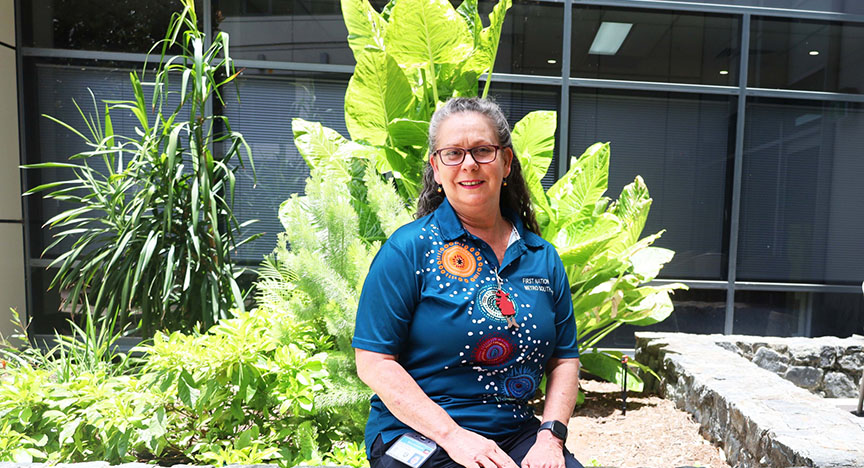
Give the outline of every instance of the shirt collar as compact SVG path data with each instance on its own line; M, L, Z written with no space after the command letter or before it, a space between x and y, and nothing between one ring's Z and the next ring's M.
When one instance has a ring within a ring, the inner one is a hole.
M441 235L445 241L453 241L464 235L468 235L457 215L446 197L445 198L434 213ZM529 247L538 247L542 246L542 239L538 236L525 228L520 216L510 210L503 214L515 227L521 238Z

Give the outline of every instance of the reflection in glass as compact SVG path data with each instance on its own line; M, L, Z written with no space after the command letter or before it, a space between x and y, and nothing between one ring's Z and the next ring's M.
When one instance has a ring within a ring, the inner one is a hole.
M766 88L780 88L800 90L858 93L864 92L864 25L851 23L835 23L783 18L755 18L751 25L750 60L748 72L748 86Z
M601 340L597 347L604 348L633 348L635 344L634 332L645 331L693 333L703 334L718 333L723 333L725 318L726 290L691 289L684 291L676 291L672 298L675 308L673 313L665 320L659 323L644 327L638 327L627 325L621 326Z
M536 75L561 76L561 67L563 24L563 5L537 1L515 0L507 15L502 28L501 39L493 72ZM480 0L479 9L484 26L488 26L488 14L498 1Z
M500 105L511 128L530 112L541 110L557 111L560 106L560 88L555 86L538 86L509 83L493 82L490 88L490 96ZM557 179L557 165L560 141L556 143L553 160L545 176L540 182L548 189Z
M861 149L864 145L864 112L859 104L797 102L757 99L749 102L746 113L738 263L738 280L851 284L864 279L864 215L861 210L861 202L864 198L864 186L861 182L864 166Z
M807 324L812 308L812 296L808 292L746 291L735 291L735 307L733 329L733 334L773 336L807 336Z
M249 74L238 80L238 87L226 86L223 97L228 105L221 111L229 120L232 130L242 132L251 148L257 170L257 186L250 171L243 171L237 176L235 214L240 222L252 219L259 221L251 226L252 232L265 232L264 236L241 247L235 258L254 265L259 264L263 256L271 253L277 242L277 234L284 230L277 217L280 204L293 194L303 192L309 169L294 145L291 119L298 118L318 122L349 138L344 121L344 96L347 82L294 75L275 76ZM240 103L236 102L239 91Z
M864 296L859 292L854 293L812 293L813 299L813 307L811 331L811 336L832 336L847 337L853 334L864 335Z
M737 71L740 54L739 47L739 20L735 16L684 12L673 12L658 10L636 10L578 5L574 7L573 20L571 72L572 77L727 85L737 85Z
M722 279L725 275L726 253L724 238L727 191L733 146L730 142L734 128L734 100L726 97L653 93L578 90L571 95L570 124L570 154L579 156L588 146L598 141L611 143L611 166L607 196L617 198L623 187L641 174L654 200L643 235L653 234L663 229L667 230L655 245L676 250L675 259L661 271L664 278Z
M183 9L180 0L150 0L146 1L124 0L21 0L21 9L23 41L26 46L44 48L77 49L83 50L146 53L158 41L164 38L173 13ZM198 0L196 6L200 16L202 2Z
M213 0L214 29L230 34L231 54L235 59L354 65L354 59L347 42L348 33L342 17L339 0ZM371 1L373 5L379 12L387 1Z

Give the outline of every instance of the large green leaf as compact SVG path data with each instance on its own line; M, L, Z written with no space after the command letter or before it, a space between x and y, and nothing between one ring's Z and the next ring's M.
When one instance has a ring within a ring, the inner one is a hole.
M389 125L395 119L410 117L409 110L413 97L411 88L405 75L395 60L382 50L369 48L358 59L354 74L350 80L345 97L345 109L346 125L353 140L366 142L373 145L383 145L388 143Z
M521 164L523 176L530 192L532 200L539 209L545 212L549 211L549 202L541 182L552 162L555 142L555 133L557 125L557 115L555 111L535 111L528 114L515 124L512 134L513 147Z
M569 265L585 266L596 252L604 247L620 233L620 223L616 217L607 213L605 213L599 217L585 221L581 223L571 224L561 230L555 238L554 243L564 264Z
M387 23L374 9L367 0L341 0L341 8L343 17L348 33L348 42L356 58L362 54L368 45L380 49L384 49L384 37Z
M317 167L337 154L342 146L348 142L344 137L334 130L328 128L317 122L309 122L299 118L292 119L292 128L295 144L302 157L311 168Z
M596 143L590 147L577 159L571 159L570 170L552 186L547 193L550 203L551 209L555 214L544 232L544 238L554 234L569 224L578 222L583 219L592 216L596 206L607 189L610 151L608 143Z
M493 9L489 16L490 25L482 30L478 41L466 67L477 72L478 74L487 73L491 74L497 54L501 32L506 15L507 10L512 6L512 0L500 0ZM483 96L487 96L491 79L487 79L484 91Z
M635 326L645 326L661 322L667 318L674 310L674 306L669 295L669 288L659 289L655 290L652 288L645 288L649 291L653 291L646 295L639 303L632 307L630 311L622 316L621 320ZM675 284L673 287L679 287L684 286Z
M652 281L659 273L665 264L672 260L675 252L668 249L657 247L647 247L635 253L630 257L633 268L633 273L639 276L641 281L645 282Z
M634 371L627 366L622 366L621 359L622 354L620 352L608 351L595 351L593 352L584 353L579 357L583 370L610 382L620 385L624 384L625 368L626 370L626 387L628 391L642 392L643 388L643 382Z
M393 9L385 39L386 50L404 67L423 67L433 64L458 63L466 59L473 49L472 37L464 20L447 0L399 0Z
M428 136L429 122L409 119L394 119L390 124L389 129L392 143L396 146L416 146L423 147L427 146Z
M640 175L633 182L624 187L618 199L611 210L622 222L625 227L622 236L621 242L612 248L619 252L637 242L644 228L652 202L647 187Z

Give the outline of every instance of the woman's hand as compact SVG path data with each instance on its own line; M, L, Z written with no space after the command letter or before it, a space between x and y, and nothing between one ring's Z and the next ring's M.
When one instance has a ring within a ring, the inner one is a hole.
M460 428L447 434L439 443L453 461L467 468L518 468L515 462L493 441L473 432Z
M563 451L563 441L554 436L550 431L545 430L538 433L536 441L524 458L521 464L521 468L565 468L565 461Z

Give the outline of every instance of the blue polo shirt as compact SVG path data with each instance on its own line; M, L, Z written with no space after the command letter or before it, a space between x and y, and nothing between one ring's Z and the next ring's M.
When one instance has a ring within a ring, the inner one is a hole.
M439 405L462 427L496 440L514 433L534 415L527 402L534 396L549 358L574 358L579 357L569 284L562 262L553 246L525 228L518 216L507 216L521 237L507 248L500 269L494 252L487 243L465 230L446 198L436 211L398 229L382 246L372 263L360 296L352 347L397 356L398 361L432 400ZM378 433L386 443L410 429L391 414L376 394L373 398L365 436L367 455ZM509 329L495 302L496 280L493 270L498 270L503 287L514 304L519 329Z

